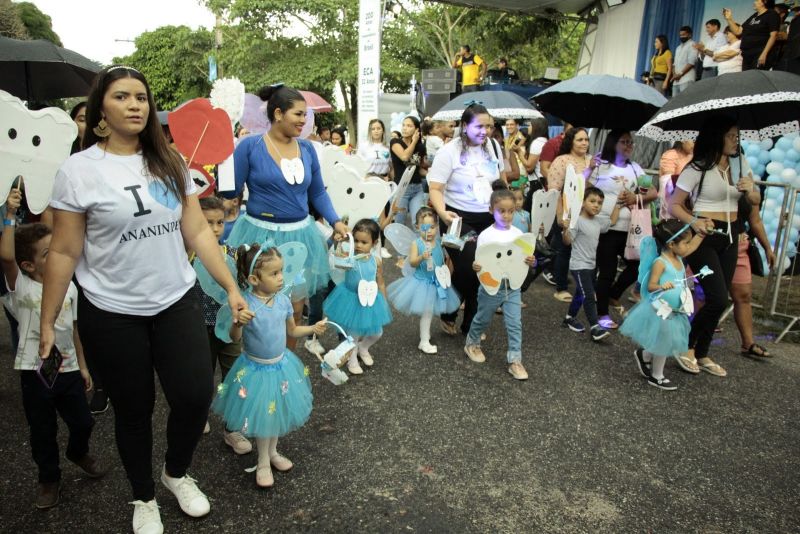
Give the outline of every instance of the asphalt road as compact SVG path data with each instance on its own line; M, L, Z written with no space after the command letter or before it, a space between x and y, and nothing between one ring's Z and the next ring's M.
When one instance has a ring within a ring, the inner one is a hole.
M618 334L598 344L559 326L567 305L553 300L551 287L539 279L523 299L530 305L523 313L524 362L532 378L526 382L515 382L506 371L503 318L497 315L484 346L488 362L475 365L463 355L463 336L447 337L434 320L434 342L440 346L439 355L425 355L417 350L417 320L398 317L372 351L376 367L336 388L313 372L315 408L308 425L280 441L280 449L297 464L291 472L277 475L273 490L259 490L245 469L256 463L255 453L238 458L221 441L221 422L212 416L212 432L200 442L191 471L212 502L212 512L201 520L185 517L168 491L159 485L157 495L166 532L705 532L800 532L800 402L800 345L769 345L776 357L758 362L740 356L733 322L725 322L711 353L729 372L728 378L685 374L669 361L666 375L680 386L676 393L656 390L637 374L632 345ZM99 416L92 440L93 450L112 466L108 476L97 481L82 479L76 467L63 460L65 488L60 506L46 512L34 509L36 478L6 327L0 327L0 350L7 370L0 375L0 456L0 529L4 532L130 532L131 494L113 442L113 409ZM166 404L160 395L154 416L155 458L163 457ZM309 365L315 361L301 349L298 353ZM332 333L322 341L336 343Z

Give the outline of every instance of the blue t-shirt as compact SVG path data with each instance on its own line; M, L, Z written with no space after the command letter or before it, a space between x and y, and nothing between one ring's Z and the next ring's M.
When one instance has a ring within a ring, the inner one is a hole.
M270 156L262 136L251 136L241 140L234 150L235 190L222 193L227 198L236 198L247 183L249 196L246 208L248 214L259 219L278 223L300 221L309 215L309 202L331 224L338 222L339 218L325 189L316 152L311 143L305 140L297 139L304 168L304 180L298 184L290 184L285 178L278 163Z

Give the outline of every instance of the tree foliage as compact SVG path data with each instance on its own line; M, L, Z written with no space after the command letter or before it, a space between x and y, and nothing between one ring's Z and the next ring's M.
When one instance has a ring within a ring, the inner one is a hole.
M211 87L208 78L208 57L213 49L214 43L213 33L205 29L193 30L185 26L165 26L152 31L141 34L135 40L136 51L131 55L113 59L114 63L130 65L141 71L147 79L157 103L160 109L173 109L180 104L190 99L208 95Z
M45 39L59 46L63 46L59 36L53 31L51 18L40 10L37 6L30 2L20 2L15 5L21 21L25 27L30 39Z
M15 39L28 39L28 33L21 19L15 4L10 0L0 0L0 35Z

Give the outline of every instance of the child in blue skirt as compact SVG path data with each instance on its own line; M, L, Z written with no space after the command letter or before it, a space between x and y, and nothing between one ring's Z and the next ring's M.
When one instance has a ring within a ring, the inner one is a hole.
M256 484L261 487L271 487L274 483L271 467L283 472L293 468L293 463L277 451L278 438L304 425L310 416L313 400L308 370L293 352L286 348L286 334L296 338L314 334L322 334L326 328L325 320L310 326L297 326L294 321L292 305L288 297L280 292L283 287L283 261L277 248L255 245L238 247L237 260L238 280L241 288L250 287L244 295L249 308L235 313L229 336L234 341L243 340L243 351L219 387L212 409L223 417L227 428L238 429L244 436L255 437L258 450L258 462L256 470Z
M382 337L383 327L391 322L392 316L386 297L386 290L382 273L382 265L373 252L379 241L380 227L376 222L370 219L361 219L354 226L352 232L354 243L355 262L353 266L346 271L344 280L329 294L323 305L324 314L332 321L340 325L357 342L357 348L353 350L347 365L351 374L363 374L358 358L369 368L375 363L368 349Z
M438 218L435 212L426 206L417 211L416 226L419 230L419 238L411 243L408 259L410 266L416 268L412 273L388 285L389 300L396 309L404 314L420 316L420 341L418 348L423 352L429 354L437 353L438 348L430 343L432 317L456 311L460 305L460 298L449 282L450 275L440 241L437 236Z
M653 230L653 238L647 237L641 241L640 254L639 281L641 285L641 299L626 316L620 332L642 346L634 352L638 368L649 384L664 390L676 390L677 386L670 382L663 373L667 357L678 357L687 352L690 327L688 316L693 312L692 297L688 289L685 269L682 259L695 251L704 237L700 234L692 236L691 226L674 219L660 222Z

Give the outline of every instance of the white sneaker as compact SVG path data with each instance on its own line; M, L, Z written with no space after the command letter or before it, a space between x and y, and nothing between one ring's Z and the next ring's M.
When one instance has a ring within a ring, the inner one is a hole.
M304 348L309 352L316 355L323 355L326 351L325 349L317 339L313 338L308 338L304 343Z
M382 247L380 251L381 258L386 259L392 258L392 254L385 248L387 247Z
M420 342L418 346L419 350L427 354L435 354L439 351L438 350L437 346L433 345L429 342Z
M167 476L162 468L161 482L176 496L179 505L183 512L192 517L201 517L209 513L210 509L210 504L207 498L197 486L196 481L187 475L180 478L174 478Z
M152 500L147 502L139 500L128 503L134 505L134 511L132 523L133 532L136 534L163 534L163 525L161 521L157 503L155 499Z
M251 452L253 448L252 444L244 435L237 431L231 432L224 431L223 434L224 442L233 449L234 452L239 455L247 454Z

